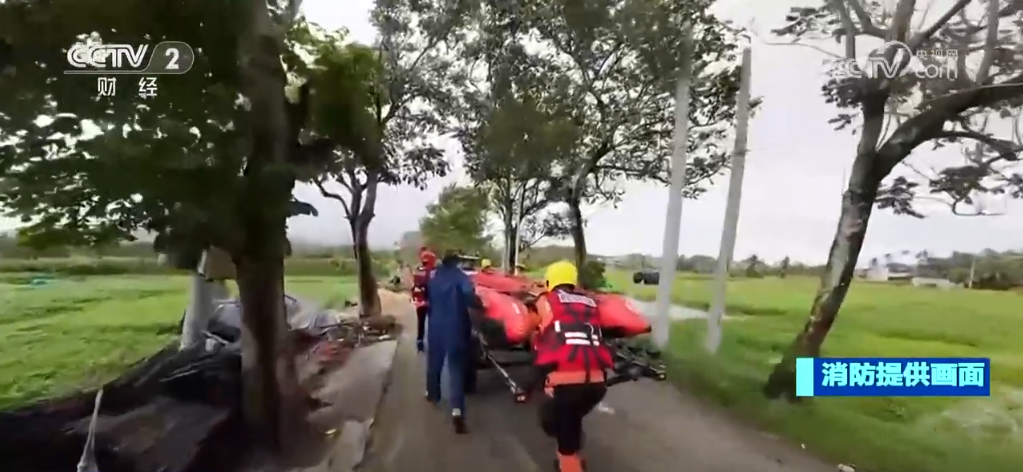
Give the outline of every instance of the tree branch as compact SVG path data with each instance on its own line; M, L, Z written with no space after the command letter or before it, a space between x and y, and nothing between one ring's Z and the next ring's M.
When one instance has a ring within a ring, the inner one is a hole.
M973 0L958 0L958 2L933 23L931 26L915 35L907 44L907 45L914 53L939 30L949 22L951 18L962 11ZM992 2L997 5L998 2Z
M994 56L999 33L998 28L1000 21L998 14L999 4L998 0L989 0L987 12L987 28L984 46L984 52L975 79L976 85L984 85L987 81L989 77L991 67L994 62Z
M905 42L910 29L912 16L916 11L915 6L916 0L900 0L896 6L895 11L890 30L890 40Z
M1001 159L1013 161L1019 160L1019 153L1023 151L1023 145L1011 141L998 138L979 132L968 130L945 130L937 134L936 138L962 139L962 138L975 140L989 146L1000 154Z
M888 36L888 31L875 25L866 11L861 1L862 0L848 0L849 4L860 23L860 31L864 34L884 39Z
M329 198L340 202L344 211L346 218L351 219L351 214L349 206L347 201L340 195L336 193L329 191L324 187L322 178L321 178L314 181L315 184L320 191L321 195L327 198Z
M846 59L856 59L856 31L857 29L850 16L844 0L832 0L832 6L839 16L845 32L845 45L844 43Z
M905 121L879 149L880 158L889 169L893 167L918 145L942 133L945 123L971 108L987 107L999 102L1019 97L1023 92L1023 73L1004 82L951 93L923 103L928 108Z

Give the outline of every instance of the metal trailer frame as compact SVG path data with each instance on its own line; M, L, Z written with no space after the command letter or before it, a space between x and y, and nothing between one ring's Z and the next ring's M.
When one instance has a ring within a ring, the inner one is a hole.
M615 385L647 378L656 381L663 381L667 379L666 367L660 358L660 352L653 349L638 347L628 344L626 339L616 339L608 342L613 352L614 365L609 374L606 382L609 387ZM516 403L525 403L529 398L531 392L517 381L508 371L507 367L532 365L531 355L527 361L504 362L498 361L493 354L494 349L490 347L483 336L474 329L473 334L474 345L471 352L476 359L475 367L477 371L472 376L472 385L467 385L467 390L475 393L478 371L492 369L498 372Z

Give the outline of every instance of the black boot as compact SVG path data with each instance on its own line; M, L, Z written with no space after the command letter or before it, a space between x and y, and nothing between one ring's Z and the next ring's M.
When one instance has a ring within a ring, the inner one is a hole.
M468 431L464 416L460 415L452 415L452 423L455 433L460 435L464 434L468 434Z

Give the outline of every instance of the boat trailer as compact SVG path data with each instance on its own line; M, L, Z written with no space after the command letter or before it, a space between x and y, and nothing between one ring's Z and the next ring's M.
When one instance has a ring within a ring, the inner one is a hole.
M610 386L647 378L657 381L664 381L667 377L666 369L659 351L650 347L640 346L628 339L617 338L606 342L612 351L614 364L605 383ZM477 370L493 369L498 372L515 401L520 404L528 401L530 392L516 381L507 369L516 366L529 366L533 365L532 352L526 348L509 351L523 355L521 359L499 361L484 337L478 331L473 330L474 344L473 352L477 359ZM472 375L469 387L470 391L474 391L476 375Z

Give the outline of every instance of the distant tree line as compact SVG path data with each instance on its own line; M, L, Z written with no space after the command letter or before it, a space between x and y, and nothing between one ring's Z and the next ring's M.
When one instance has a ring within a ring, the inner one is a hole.
M937 256L925 250L917 252L903 251L903 255L915 255L915 264L906 266L914 276L945 279L977 289L1004 290L1023 286L1023 251L1016 250L1002 251L986 249L977 253L956 252L944 257ZM809 264L793 260L788 257L774 263L766 261L754 254L745 259L733 262L730 270L732 277L801 276L820 276L824 270L824 264ZM630 254L623 256L601 258L611 267L628 270L659 269L658 257L641 254ZM712 274L716 267L716 258L708 255L678 256L676 267L678 271L702 274ZM871 263L880 263L883 259L875 258Z
M92 247L54 246L36 247L19 240L17 235L0 235L0 258L22 260L77 257L114 258L156 258L153 242L148 241L122 242L118 244L107 245ZM289 251L291 256L312 259L348 259L354 257L354 250L352 244L332 246L296 242L292 244ZM374 255L384 257L390 256L395 251L389 250L373 250Z

